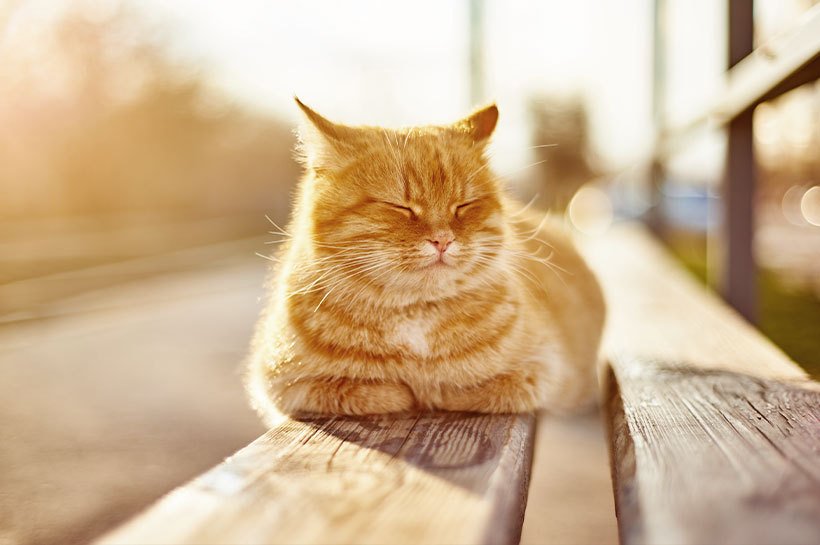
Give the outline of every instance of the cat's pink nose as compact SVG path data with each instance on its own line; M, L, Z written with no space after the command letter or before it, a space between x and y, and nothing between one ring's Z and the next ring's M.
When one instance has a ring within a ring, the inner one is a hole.
M436 235L431 239L428 239L428 242L436 248L440 254L443 254L454 240L453 234L444 233L440 233Z

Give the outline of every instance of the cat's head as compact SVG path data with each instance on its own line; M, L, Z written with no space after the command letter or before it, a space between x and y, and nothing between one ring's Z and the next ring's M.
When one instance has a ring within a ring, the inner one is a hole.
M337 267L334 276L348 276L352 284L367 283L404 292L412 299L428 300L452 295L458 290L476 286L501 272L508 229L504 219L503 200L499 183L490 172L485 149L499 116L495 105L487 106L450 125L392 129L344 126L325 119L296 99L306 118L300 133L300 151L309 174L305 181L303 205L310 211L306 217L315 256Z

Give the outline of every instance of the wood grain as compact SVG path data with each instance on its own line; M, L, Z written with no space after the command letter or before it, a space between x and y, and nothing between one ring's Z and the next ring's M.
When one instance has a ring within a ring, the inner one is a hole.
M329 418L285 421L211 471L169 494L139 517L98 541L105 544L204 543L518 543L526 500L533 441L533 414L492 416L453 413L399 417Z
M625 226L586 246L586 253L603 282L609 306L609 323L605 345L611 368L605 377L606 407L610 433L612 469L621 542L625 544L662 543L689 544L718 543L725 544L820 543L820 391L799 367L726 306L694 282L640 229Z

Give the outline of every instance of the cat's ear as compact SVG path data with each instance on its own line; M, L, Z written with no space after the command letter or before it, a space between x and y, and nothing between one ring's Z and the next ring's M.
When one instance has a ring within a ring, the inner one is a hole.
M497 106L494 103L478 109L465 118L456 122L453 126L457 131L466 133L477 143L485 143L493 133L497 123L499 114Z
M294 97L295 102L304 114L305 118L298 128L299 142L299 150L303 160L309 168L332 168L341 165L344 160L361 136L359 129L331 122L303 103L298 97Z
M303 103L298 97L293 97L298 106L305 115L308 126L304 126L299 130L313 130L317 131L324 137L334 142L343 142L356 136L356 129L331 122Z

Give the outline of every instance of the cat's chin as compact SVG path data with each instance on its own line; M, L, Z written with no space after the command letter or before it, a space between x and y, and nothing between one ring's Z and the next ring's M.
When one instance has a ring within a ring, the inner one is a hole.
M452 264L437 261L436 262L420 265L412 269L406 271L402 274L403 280L414 287L423 286L440 286L451 282L461 275L459 268Z
M428 271L438 271L457 270L458 259L448 255L446 255L439 258L433 258L424 264L420 266L420 269Z
M415 275L417 287L439 297L444 296L451 296L460 290L464 282L464 273L460 268L454 265L439 262L431 264L417 270Z
M423 266L416 270L416 275L428 282L436 283L453 281L457 277L461 276L461 271L456 265L446 263L441 261L437 261Z

